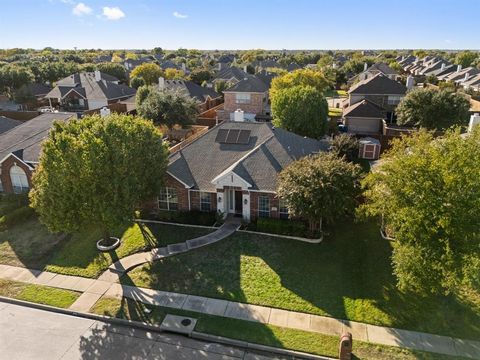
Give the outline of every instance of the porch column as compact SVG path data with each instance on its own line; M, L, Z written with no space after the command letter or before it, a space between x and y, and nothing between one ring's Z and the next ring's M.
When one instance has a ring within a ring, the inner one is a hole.
M242 206L243 212L242 210L243 220L249 222L250 220L250 210L251 206L250 201L250 194L249 192L243 191L242 196Z
M226 202L225 193L223 189L217 189L217 195L216 193L217 203L217 212L219 213L223 213L226 217L226 208L225 210Z

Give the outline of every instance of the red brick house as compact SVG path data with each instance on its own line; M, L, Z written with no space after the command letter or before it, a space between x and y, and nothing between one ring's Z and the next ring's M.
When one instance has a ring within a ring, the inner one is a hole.
M157 200L149 206L158 210L177 211L199 210L204 211L217 211L225 215L232 214L241 215L246 222L259 217L288 218L288 210L276 194L278 173L291 162L304 156L328 150L329 145L324 142L302 137L284 130L275 128L269 123L247 122L231 122L227 121L213 128L184 148L170 156L165 188L161 191Z
M0 192L9 193L19 193L28 192L31 187L31 180L32 174L38 163L41 150L41 143L48 135L48 133L54 121L67 121L77 116L76 114L68 113L45 113L24 123L15 127L10 130L0 134Z

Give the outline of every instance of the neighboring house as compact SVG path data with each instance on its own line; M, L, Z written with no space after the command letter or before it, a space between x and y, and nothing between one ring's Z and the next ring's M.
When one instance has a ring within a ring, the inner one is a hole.
M249 74L245 71L237 67L228 67L221 70L216 74L215 75L212 81L214 84L219 81L222 81L228 84L232 85L239 82L240 81L249 76Z
M76 118L76 114L68 113L45 113L0 134L0 192L11 193L20 193L27 192L31 187L31 180L32 174L38 164L41 151L41 144L48 135L54 121L59 121L66 122L73 118Z
M382 108L368 100L365 99L348 107L343 111L342 120L347 129L348 134L349 133L364 135L373 134L377 134L381 131L382 125L382 121L385 117L385 112Z
M57 82L57 86L44 97L59 104L62 109L73 111L80 111L98 109L126 99L134 95L136 90L125 85L119 84L119 80L112 76L98 71L93 72L85 72L73 74Z
M94 63L98 63L111 62L113 58L113 56L111 55L99 55L101 56L97 56L94 60Z
M152 59L148 58L142 58L140 59L129 59L125 60L123 64L125 68L128 72L130 72L138 66L147 63L151 63L152 61Z
M11 119L4 116L0 116L0 134L1 134L23 123L22 122L22 121ZM2 146L1 143L0 146Z
M266 70L269 68L283 68L283 66L281 64L274 60L268 59L264 60L251 62L253 63L251 64L254 68L256 73L261 71Z
M368 79L377 75L378 74L382 74L392 80L396 80L398 77L398 73L385 63L381 62L380 63L376 63L369 67L365 66L366 69L361 73L354 76L348 80L347 84L351 85L352 84L358 81L362 81Z
M463 87L466 89L472 89L480 92L480 74L479 74L472 76L470 79L462 83Z
M462 70L461 65L458 65L457 70L457 71L446 76L442 77L442 80L454 82L459 85L461 85L466 82L470 79L480 74L480 70L476 68L472 67L470 67L463 69Z
M348 106L351 106L363 100L368 100L373 103L382 108L385 112L386 119L393 121L395 117L394 112L396 107L407 92L407 87L399 82L391 79L381 74L374 75L375 76L359 82L352 86L348 92L349 93Z
M250 75L224 91L224 105L223 109L217 111L218 120L223 121L233 120L236 111L243 111L244 119L250 121L260 120L265 121L270 119L270 107L268 97L269 88L267 84L259 78L255 76Z
M288 64L286 68L287 71L290 72L301 69L301 66L296 63L291 62L293 63Z
M222 95L216 92L210 87L203 87L191 81L187 80L166 80L163 78L159 78L159 82L158 87L160 91L166 89L179 92L197 101L198 103L198 109L199 113L206 111L222 103L223 101Z
M225 215L234 214L241 215L246 222L260 217L271 218L288 218L288 211L285 205L276 195L278 173L293 161L308 155L328 150L329 146L327 142L303 137L273 126L268 123L224 122L209 131L176 153L170 155L166 179L166 187L162 189L157 200L147 205L151 210L184 211L196 210L205 211L217 211Z
M222 70L227 68L231 66L231 65L235 60L235 55L231 54L222 54L217 60L217 70L221 71Z
M42 100L52 89L51 87L40 83L32 83L24 85L23 86L19 88L18 92L24 94L26 94L34 96L37 100L38 101Z

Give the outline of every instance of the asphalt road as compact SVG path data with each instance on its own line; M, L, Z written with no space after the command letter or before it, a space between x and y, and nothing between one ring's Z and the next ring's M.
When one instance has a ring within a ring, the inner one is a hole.
M109 324L103 322L0 302L0 360L24 360L33 359L37 360L76 359L162 359L198 360L209 359L236 360L240 359L249 360L260 360L276 358L250 353L244 350L213 343L208 343L177 335L152 333L134 328Z

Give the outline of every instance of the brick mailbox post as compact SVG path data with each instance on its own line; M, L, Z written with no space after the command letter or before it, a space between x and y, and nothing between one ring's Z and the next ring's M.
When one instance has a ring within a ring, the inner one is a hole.
M353 346L352 338L352 334L348 332L342 335L340 339L339 352L339 360L351 360L352 356L352 344Z

